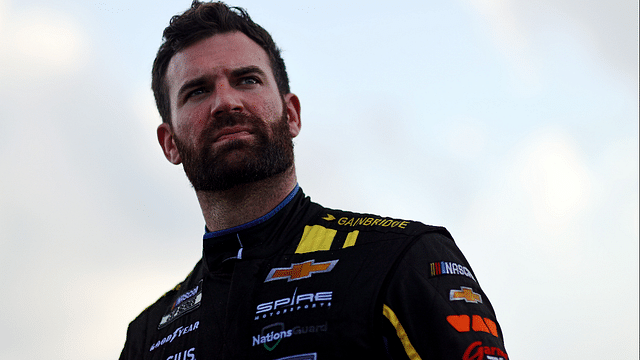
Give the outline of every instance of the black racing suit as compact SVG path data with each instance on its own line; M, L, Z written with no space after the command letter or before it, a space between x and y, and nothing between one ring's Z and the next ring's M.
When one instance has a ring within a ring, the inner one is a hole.
M436 359L490 360L508 359L494 311L466 260L445 228L428 226L418 222L327 209L311 201L297 188L275 209L263 217L238 227L205 234L203 257L186 279L141 313L130 325L120 359L200 360L207 359Z

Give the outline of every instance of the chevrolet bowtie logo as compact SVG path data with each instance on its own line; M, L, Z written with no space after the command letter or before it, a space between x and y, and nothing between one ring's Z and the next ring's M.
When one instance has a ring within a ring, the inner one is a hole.
M480 294L475 293L471 288L462 286L460 290L451 289L450 294L450 301L463 300L468 303L482 303L482 299Z
M323 273L330 272L339 260L335 260L316 264L314 259L305 262L294 264L290 267L286 268L275 268L270 271L265 281L266 282L283 279L287 279L288 282L296 280L308 278L315 273Z

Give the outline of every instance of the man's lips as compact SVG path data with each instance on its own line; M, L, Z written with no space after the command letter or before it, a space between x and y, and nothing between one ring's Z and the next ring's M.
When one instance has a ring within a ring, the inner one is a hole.
M252 131L251 128L244 126L234 126L225 128L224 128L217 133L214 139L214 143L217 142L227 140L237 139L245 137L252 135Z

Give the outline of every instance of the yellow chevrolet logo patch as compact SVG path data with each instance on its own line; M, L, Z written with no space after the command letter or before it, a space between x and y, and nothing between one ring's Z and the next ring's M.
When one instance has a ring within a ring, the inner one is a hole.
M462 286L460 290L451 289L450 294L450 301L463 300L468 303L482 303L482 299L480 294L475 293L471 288Z
M315 273L326 273L331 271L337 263L338 260L329 261L315 264L315 260L310 260L305 262L293 264L287 268L275 268L270 271L265 281L266 282L283 279L287 279L288 282L311 277Z

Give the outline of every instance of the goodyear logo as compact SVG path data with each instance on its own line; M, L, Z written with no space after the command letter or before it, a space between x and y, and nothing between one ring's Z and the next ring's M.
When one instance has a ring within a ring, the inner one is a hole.
M194 321L196 322L188 326L180 326L172 333L153 344L151 346L149 351L153 351L161 346L173 342L177 338L190 332L198 329L199 325L199 321Z
M471 288L462 286L460 290L452 289L450 292L450 301L463 300L468 303L482 303L482 299L481 295L474 292Z
M337 263L338 260L329 261L315 264L315 260L310 260L305 262L293 264L289 267L284 268L275 268L270 271L265 281L266 282L283 279L287 279L288 282L309 278L316 273L326 273L331 271Z

